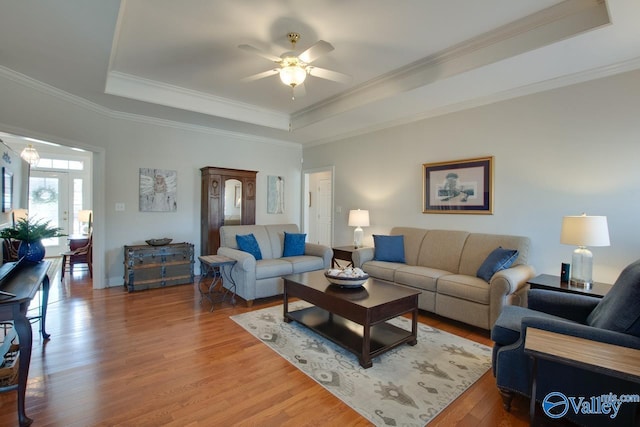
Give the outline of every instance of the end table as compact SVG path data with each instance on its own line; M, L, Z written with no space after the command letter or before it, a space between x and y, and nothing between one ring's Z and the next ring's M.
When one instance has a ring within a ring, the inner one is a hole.
M221 301L225 300L227 293L231 291L231 303L235 305L236 284L232 276L232 269L237 260L221 255L198 256L201 266L201 274L198 283L198 289L201 295L200 304L205 296L211 303L210 311L213 311L214 305L213 291L218 284L222 285L223 280L230 284L225 290ZM203 279L211 274L212 281L204 292L201 285Z
M604 297L613 285L604 283L594 282L591 287L587 288L560 281L560 276L556 276L547 274L541 274L527 281L530 286L530 289L544 289L592 296L601 298Z

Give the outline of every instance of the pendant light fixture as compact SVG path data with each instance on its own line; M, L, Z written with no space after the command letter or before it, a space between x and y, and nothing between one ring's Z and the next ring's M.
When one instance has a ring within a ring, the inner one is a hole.
M29 163L31 167L35 167L38 163L40 159L40 157L37 151L33 146L32 144L29 144L21 153L20 155L22 159Z

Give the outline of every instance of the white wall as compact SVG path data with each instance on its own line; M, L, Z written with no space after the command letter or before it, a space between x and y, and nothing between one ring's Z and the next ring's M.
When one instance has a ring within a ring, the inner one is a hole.
M303 150L304 169L335 165L335 244L349 244L354 230L346 225L349 208L366 208L370 210L371 226L365 229L365 244L373 245L371 233L386 233L394 225L525 235L533 239L530 260L539 273L559 274L560 262L570 262L573 247L559 244L561 220L564 215L587 214L608 216L611 247L591 248L594 255L594 277L596 281L613 282L623 267L640 257L640 230L637 219L640 213L640 70L621 75L451 114ZM494 155L495 198L494 215L422 214L422 163L479 157Z
M300 223L300 201L301 149L298 145L231 134L197 127L177 126L158 120L151 120L113 112L81 100L30 79L2 74L0 78L0 131L88 149L94 153L93 204L95 214L94 229L94 287L114 286L123 284L123 245L142 244L148 238L171 237L177 242L186 241L196 244L196 255L200 255L200 167L209 166L257 170L256 223ZM139 168L154 168L176 170L178 178L178 211L171 213L156 213L138 212ZM272 215L266 213L267 175L284 176L287 188L284 214ZM126 204L124 212L115 212L115 202Z

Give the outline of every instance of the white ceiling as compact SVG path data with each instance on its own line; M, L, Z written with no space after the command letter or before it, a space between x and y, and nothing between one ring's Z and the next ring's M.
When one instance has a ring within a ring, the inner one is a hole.
M401 0L120 0L0 0L0 73L29 77L115 112L143 115L304 144L314 144L517 96L634 69L640 66L640 0ZM305 83L306 95L291 99L291 90L275 76L247 83L241 79L274 67L273 62L237 48L246 43L278 56L291 48L285 34L291 31L301 33L298 54L321 39L331 43L335 49L315 61L314 65L352 76L347 85L309 76Z

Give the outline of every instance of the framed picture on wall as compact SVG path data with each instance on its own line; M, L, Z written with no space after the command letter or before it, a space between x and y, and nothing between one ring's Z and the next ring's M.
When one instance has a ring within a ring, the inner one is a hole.
M493 214L493 157L483 157L470 159L423 164L423 213L451 213L474 214Z
M2 212L11 212L13 205L13 173L6 168L2 166Z

